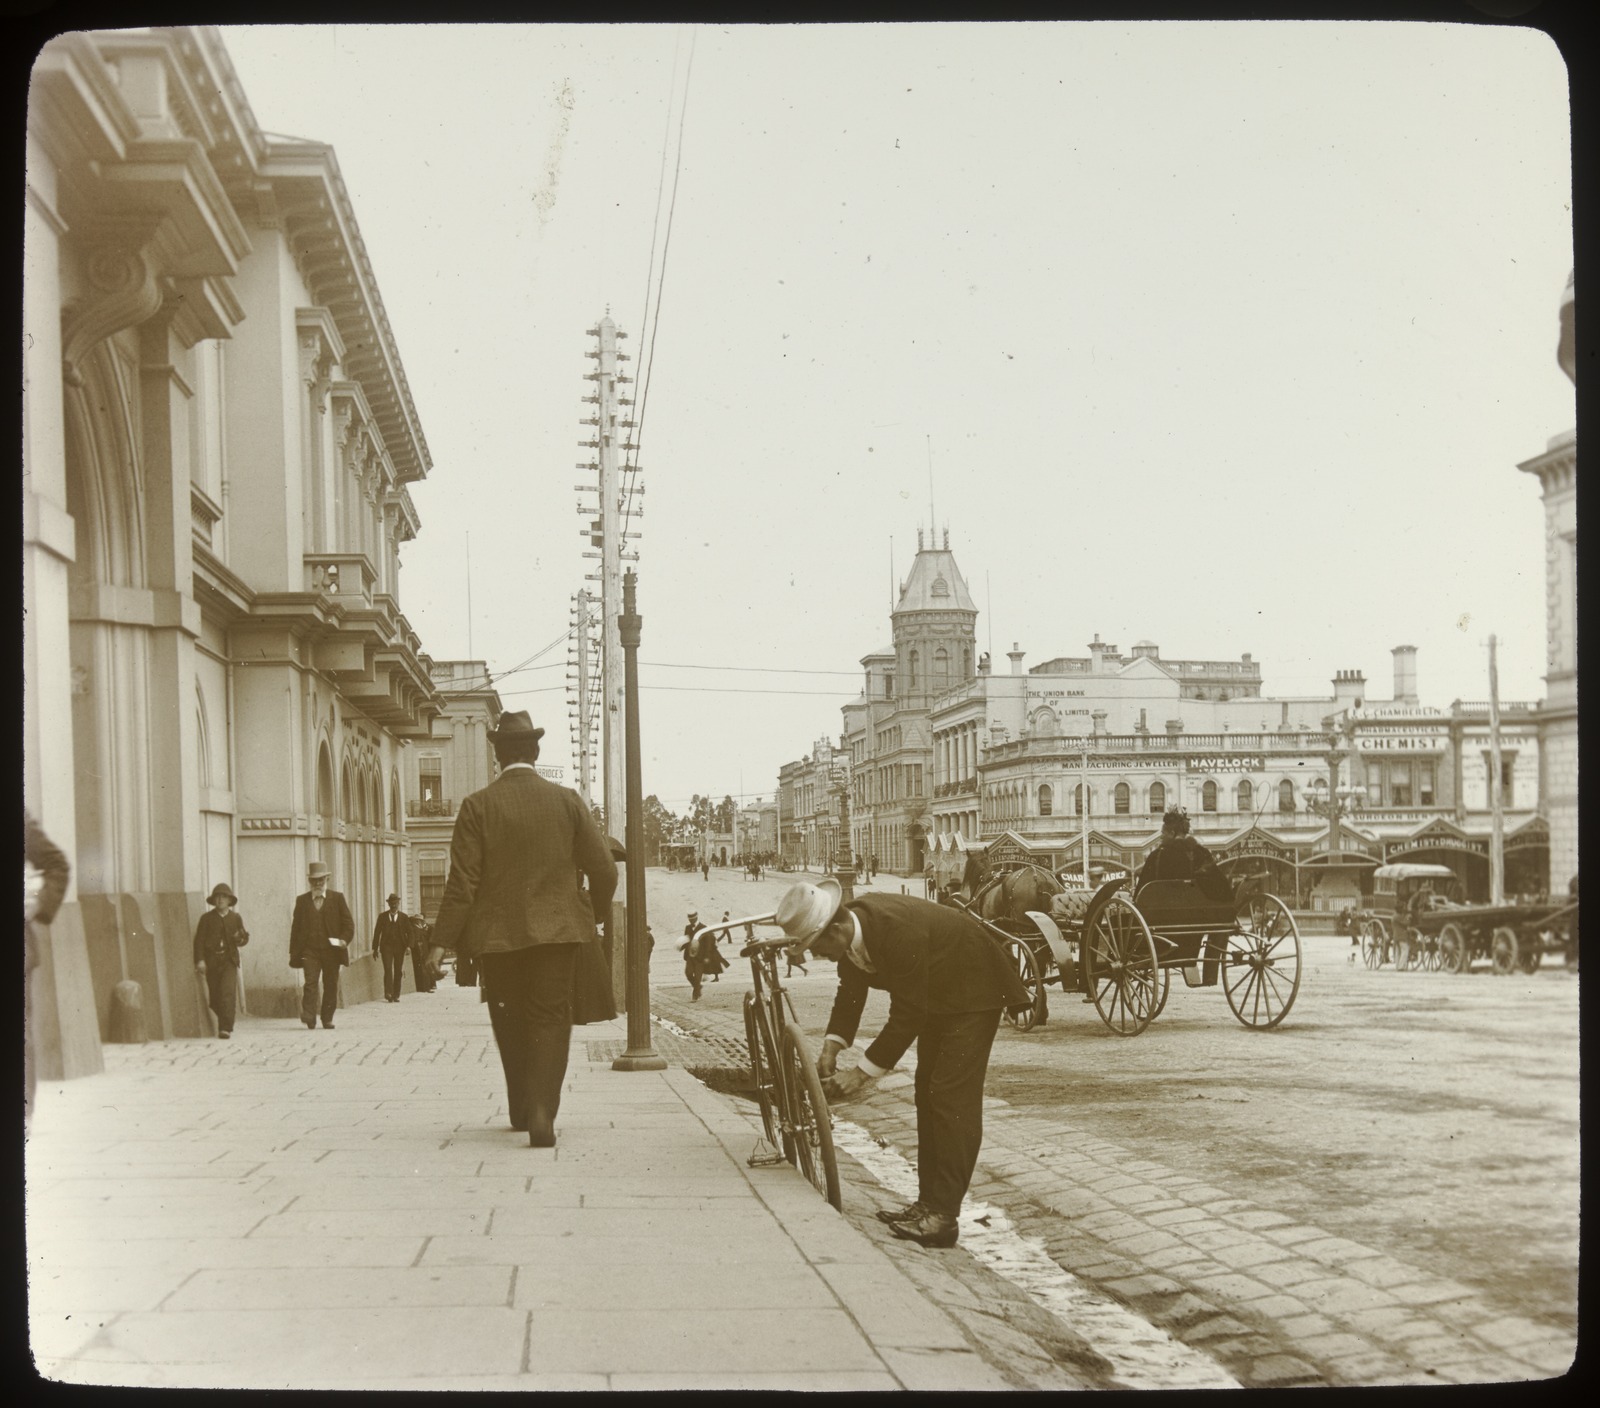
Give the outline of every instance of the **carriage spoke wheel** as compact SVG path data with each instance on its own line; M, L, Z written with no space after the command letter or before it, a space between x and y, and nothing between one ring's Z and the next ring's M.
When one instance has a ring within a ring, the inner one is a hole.
M1542 951L1538 939L1530 940L1519 940L1519 953L1518 966L1524 974L1532 975L1539 969L1542 959Z
M1464 933L1458 924L1451 922L1442 927L1439 935L1438 946L1441 970L1448 974L1458 974L1465 971L1469 965Z
M1096 1007L1106 1025L1118 1035L1132 1036L1144 1031L1158 1010L1158 965L1154 940L1144 918L1123 893L1112 895L1095 917L1085 947L1088 987Z
M1369 969L1376 969L1383 963L1387 946L1387 937L1381 921L1370 918L1362 921L1362 951L1365 964Z
M1439 971L1442 961L1438 936L1427 938L1424 955L1424 965L1428 971Z
M831 1126L831 1115L809 1047L797 1024L790 1022L786 1024L780 1044L781 1075L787 1094L783 1133L786 1153L792 1163L836 1210L843 1206Z
M1277 1026L1288 1014L1298 994L1301 981L1302 955L1298 929L1288 908L1276 896L1264 895L1249 897L1238 908L1235 932L1227 936L1222 969L1222 983L1229 1007L1243 1025L1264 1029Z
M1006 1022L1018 1031L1026 1032L1044 1024L1047 1017L1047 1000L1042 969L1038 958L1027 940L1013 936L1006 944L1007 956L1031 1000L1028 1007L1015 1013L1008 1010L1004 1013Z
M1515 930L1502 926L1493 931L1491 942L1491 956L1493 963L1493 971L1498 975L1508 975L1514 971L1517 965L1519 956L1519 945Z

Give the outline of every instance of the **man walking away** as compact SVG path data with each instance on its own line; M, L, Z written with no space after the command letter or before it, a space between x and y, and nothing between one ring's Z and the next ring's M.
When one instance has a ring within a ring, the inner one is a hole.
M207 899L213 908L202 915L197 925L193 946L195 968L205 975L209 1005L217 1020L219 1039L230 1040L236 1016L239 960L238 950L250 940L241 918L232 908L237 902L237 897L226 884L218 883Z
M429 963L436 967L447 947L458 955L458 975L465 961L478 964L491 1006L501 1007L497 1031L513 1128L526 1128L530 1147L552 1147L571 1035L573 978L580 947L608 917L617 882L617 869L586 805L575 792L540 777L534 767L544 729L534 727L527 711L507 713L490 735L501 774L493 783L463 800L452 838L450 872L437 918ZM580 871L588 881L587 896L577 883Z
M329 867L317 860L308 864L309 891L296 898L290 934L290 966L304 971L301 1018L307 1029L315 1029L319 1008L323 1029L334 1029L334 1014L338 1004L340 970L349 963L349 945L354 935L354 921L343 893L329 889Z
M693 1000L700 1000L702 993L702 965L697 934L706 926L699 921L697 911L690 911L686 922L683 941L680 946L685 959L685 975L691 986Z
M399 894L391 893L387 898L387 910L378 917L373 936L373 948L380 956L383 972L385 1001L396 1003L400 1000L405 955L412 936L412 930L408 917L401 911Z
M1029 997L1001 948L973 917L909 896L868 893L841 907L839 882L827 878L820 885L796 884L781 899L774 919L801 947L837 962L839 985L817 1066L830 1102L852 1100L895 1065L914 1041L918 1049L915 1084L918 1138L918 1200L897 1212L879 1214L896 1236L928 1247L949 1248L958 1240L957 1217L974 1171L982 1140L983 1089L991 1047L1003 1011L1025 1008ZM890 1011L886 1023L855 1069L837 1070L838 1054L853 1044L868 992L872 987L890 993Z

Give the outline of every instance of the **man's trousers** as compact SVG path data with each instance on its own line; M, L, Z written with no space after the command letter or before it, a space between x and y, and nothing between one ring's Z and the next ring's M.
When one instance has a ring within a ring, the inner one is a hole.
M549 1132L559 1108L561 1089L566 1070L572 1023L571 994L579 944L538 944L507 953L483 954L477 962L484 985L492 1024L504 1071L511 1124L534 1135Z
M235 1024L238 984L238 970L233 964L224 962L219 959L210 959L206 965L206 979L209 1006L216 1017L219 1035L231 1033Z
M983 1094L989 1056L1002 1013L998 1010L928 1016L917 1040L915 1103L917 1112L919 1199L932 1211L957 1216L975 1169L983 1133Z
M384 992L386 999L397 1000L401 995L404 961L407 950L403 948L392 949L385 947L380 950L384 979Z
M302 958L303 982L301 1020L313 1026L319 1012L325 1026L332 1023L338 1004L340 971L343 965L332 951L325 953L305 953Z

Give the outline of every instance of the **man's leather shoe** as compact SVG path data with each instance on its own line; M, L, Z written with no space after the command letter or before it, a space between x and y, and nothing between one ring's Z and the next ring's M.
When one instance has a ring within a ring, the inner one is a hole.
M917 1217L889 1223L890 1230L897 1237L919 1243L925 1247L942 1249L955 1247L957 1241L958 1225L955 1217L924 1209Z
M894 1210L884 1209L877 1210L876 1217L884 1223L889 1224L917 1217L926 1210L924 1204L919 1200Z
M324 1021L322 1025L325 1030L333 1030L335 1025L331 1022Z
M315 1021L302 1019L305 1025L308 1030L314 1030L316 1025Z

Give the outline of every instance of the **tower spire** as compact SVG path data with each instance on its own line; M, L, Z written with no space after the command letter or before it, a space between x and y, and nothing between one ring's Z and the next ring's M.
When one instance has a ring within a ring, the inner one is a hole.
M930 505L930 535L929 540L930 546L936 546L937 531L935 509L933 463L931 445L931 432L925 435L927 447Z

